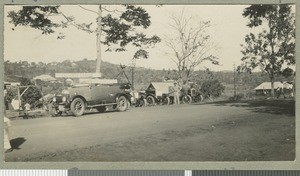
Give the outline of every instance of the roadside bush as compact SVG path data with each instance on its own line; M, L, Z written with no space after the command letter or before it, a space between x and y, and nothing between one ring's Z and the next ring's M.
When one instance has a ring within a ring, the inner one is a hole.
M42 96L42 94L40 90L36 87L32 86L33 87L29 87L27 91L26 91L22 97L22 106L26 104L27 103L31 105L35 105L35 103L37 103ZM24 87L22 91L21 89L21 92L24 91L25 88Z
M222 93L224 93L225 87L226 86L222 85L220 81L215 79L210 80L210 79L203 81L201 85L200 91L203 93L204 97L206 97L210 99L215 98L221 96Z
M15 87L11 87L7 88L7 93L5 97L4 97L7 102L10 103L11 103L12 100L17 98L18 93L17 92L17 88Z
M240 93L235 96L230 97L229 100L231 101L235 101L243 99L245 99L245 95L242 93Z

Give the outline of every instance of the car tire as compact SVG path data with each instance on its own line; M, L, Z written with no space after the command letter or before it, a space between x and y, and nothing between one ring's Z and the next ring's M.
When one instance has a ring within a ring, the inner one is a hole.
M155 104L155 98L154 97L150 95L150 96L147 97L146 100L148 106L154 106Z
M147 106L147 104L146 99L142 98L138 99L136 107L142 107Z
M142 103L141 107L143 107L147 106L147 102L145 98L141 99L143 100L139 100L142 102L141 105Z
M191 104L192 102L192 97L189 95L185 95L184 97L183 95L182 102L185 104Z
M170 98L169 97L165 97L164 99L163 97L163 105L169 105L170 103Z
M204 98L203 97L202 95L199 95L195 98L195 102L202 102Z
M170 104L169 102L170 105L174 104L174 97L172 96L168 97L170 98Z
M85 103L83 99L79 98L75 98L72 102L70 106L71 110L71 112L72 112L74 116L79 116L83 115L83 114L85 110Z
M127 100L127 109L128 111L131 107L131 104L129 100Z
M120 96L117 100L117 110L120 111L126 111L128 107L128 101L125 96Z

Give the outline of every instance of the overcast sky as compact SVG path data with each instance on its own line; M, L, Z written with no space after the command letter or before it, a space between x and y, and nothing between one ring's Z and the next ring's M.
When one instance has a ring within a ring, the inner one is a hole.
M218 47L211 53L220 58L220 66L214 66L204 62L199 69L206 67L216 71L221 70L233 70L233 64L239 65L242 55L240 52L241 48L240 44L243 44L245 35L252 31L246 25L248 20L242 17L243 10L249 6L239 5L191 5L187 6L173 5L166 5L159 7L147 5L143 6L148 12L151 17L152 26L145 32L149 35L155 34L163 38L164 35L168 35L170 30L169 25L170 15L180 13L184 7L187 16L193 15L196 20L211 21L212 25L208 32L211 36L213 41ZM8 11L16 9L16 6L5 6L4 35L4 59L12 61L26 60L30 62L43 62L62 61L68 59L72 61L81 60L84 58L91 59L96 59L96 38L95 34L89 34L72 27L59 31L65 34L66 38L62 40L57 40L57 34L51 35L42 35L40 31L26 27L17 27L12 30L14 26L8 22L7 13ZM163 41L152 49L150 51L149 59L141 59L137 61L137 66L158 69L175 69L175 64L164 53L166 47ZM76 5L71 6L62 6L61 9L65 14L74 16L77 21L89 23L95 21L97 15L85 10ZM118 53L103 53L101 58L105 61L117 64L121 64L130 65L134 50ZM82 6L89 9L97 10L97 6ZM111 5L106 8L116 8ZM103 47L102 51L106 50Z

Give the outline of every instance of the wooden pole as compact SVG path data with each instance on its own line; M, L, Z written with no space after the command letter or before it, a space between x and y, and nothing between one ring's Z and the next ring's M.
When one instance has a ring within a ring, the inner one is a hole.
M234 97L236 97L236 74L235 63L234 66Z
M100 69L101 65L101 38L102 28L101 24L102 18L102 9L100 4L98 10L97 27L97 44L96 42L97 48L97 52L96 69L96 73L101 73Z
M20 91L20 87L18 85L17 90L18 96L19 108L20 110L21 104L21 98Z

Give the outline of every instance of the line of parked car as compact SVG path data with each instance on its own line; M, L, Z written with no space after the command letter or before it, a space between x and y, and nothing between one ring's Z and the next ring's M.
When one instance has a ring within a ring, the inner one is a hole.
M120 111L126 111L130 106L140 107L144 106L167 105L173 104L174 98L170 89L173 85L173 82L152 82L145 91L141 91L137 92L131 90L131 85L128 83L100 84L82 84L74 86L62 91L60 94L57 94L50 99L48 103L48 110L51 115L54 116L60 115L64 113L71 113L75 116L81 116L85 111L95 109L100 112L104 112L108 109L112 109ZM203 100L201 93L191 86L188 85L182 88L180 98L182 103L188 104L194 102L198 102Z

